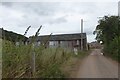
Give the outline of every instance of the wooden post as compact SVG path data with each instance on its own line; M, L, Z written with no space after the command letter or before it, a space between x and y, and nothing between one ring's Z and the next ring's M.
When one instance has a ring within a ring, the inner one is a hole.
M32 52L32 70L33 74L32 72L33 78L35 78L36 69L35 68L35 52Z
M35 67L35 54L34 49L35 45L34 42L32 46L31 59L31 64L32 74L32 78L35 78L35 70L36 72Z

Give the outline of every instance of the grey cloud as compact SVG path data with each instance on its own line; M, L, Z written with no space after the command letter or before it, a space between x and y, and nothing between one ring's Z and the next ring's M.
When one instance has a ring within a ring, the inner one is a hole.
M12 2L1 2L2 6L11 7L12 7Z
M54 19L49 22L49 24L55 24L66 23L68 21L64 18L66 17L65 16L61 17Z
M57 8L56 4L59 5L58 3L51 3L47 2L43 3L44 2L41 2L37 3L28 3L28 7L27 5L29 11L30 10L32 9L34 13L35 13L42 16L48 16L51 15L49 16L54 15L55 11L56 13L56 8Z
M32 13L37 14L43 16L55 15L53 14L58 11L60 6L58 5L61 3L57 2L51 2L53 3L49 2L2 2L2 6L6 6L7 7L15 10L19 10L27 13L31 13L34 14Z
M55 15L55 13L60 9L59 6L60 8L59 4L61 3L56 2L50 3L52 2L37 2L39 3L33 2L35 3L28 3L28 9L31 10L32 9L34 13L39 15L42 16L51 16Z

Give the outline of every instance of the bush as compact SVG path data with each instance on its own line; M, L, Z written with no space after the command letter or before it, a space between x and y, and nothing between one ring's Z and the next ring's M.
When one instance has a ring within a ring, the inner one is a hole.
M120 35L119 37L116 37L112 40L114 41L110 41L112 42L108 45L105 45L104 50L104 51L106 54L106 55L110 56L115 59L119 61L120 62L119 58L120 60L120 53L119 55L120 51L120 45L119 47L120 43Z

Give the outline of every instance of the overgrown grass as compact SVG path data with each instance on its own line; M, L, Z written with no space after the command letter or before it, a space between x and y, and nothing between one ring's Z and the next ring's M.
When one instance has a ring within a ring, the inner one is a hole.
M2 77L5 78L28 78L32 77L31 70L31 64L30 66L31 62L30 45L24 45L16 46L12 43L9 41L3 41L3 50L2 52L3 56L2 61L3 59L3 63L2 72L3 70ZM36 70L35 77L40 78L40 77L43 78L54 78L52 77L59 78L64 77L64 73L60 70L61 65L69 60L73 57L77 57L74 53L68 50L67 50L60 48L43 48L41 45L40 47L36 47L34 50L35 54L35 66ZM81 56L84 54L82 53L77 56Z
M73 59L71 58L81 58L86 55L85 52L80 52L80 50L78 55L76 55L72 52L70 50L66 50L62 48L44 48L41 46L39 47L37 47L34 49L35 53L35 66L36 70L35 77L38 78L61 78L65 77L65 75L63 71L61 71L61 67L65 62L65 64L70 62L71 64L73 63L69 61ZM28 45L15 46L14 44L9 41L3 41L3 53L2 51L3 57L3 63L2 72L3 70L2 77L5 78L28 78L32 77L31 70L31 61L30 46Z

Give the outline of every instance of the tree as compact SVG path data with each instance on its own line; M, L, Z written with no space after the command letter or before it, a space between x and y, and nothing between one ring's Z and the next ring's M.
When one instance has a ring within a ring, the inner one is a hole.
M18 34L14 32L5 30L2 28L0 28L0 34L1 32L0 38L5 39L9 41L15 42L19 42L21 40L24 41L28 39L26 36L19 34ZM24 39L25 40L23 40L23 39Z
M120 50L119 44L120 38L120 30L119 32L120 28L120 17L116 16L104 16L103 18L98 21L98 25L96 27L95 32L94 30L93 34L96 34L96 39L98 42L102 41L104 46L104 51L106 54L111 56L118 60L120 56L119 54Z
M120 32L118 30L118 23L120 22L120 18L117 16L109 16L111 17L107 16L104 16L103 18L98 21L98 26L97 24L96 29L93 33L93 34L97 34L96 39L99 43L101 41L107 44L109 44L111 40L112 41L116 36L117 38L120 34Z

